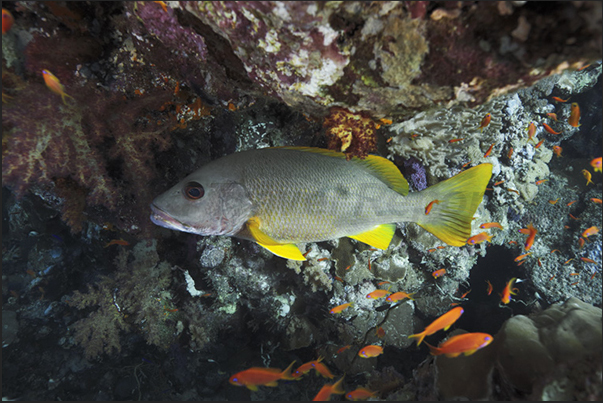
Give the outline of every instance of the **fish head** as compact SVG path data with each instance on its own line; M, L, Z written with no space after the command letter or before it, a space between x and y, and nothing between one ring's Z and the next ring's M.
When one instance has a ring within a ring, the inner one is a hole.
M221 171L217 166L200 169L187 177L170 189L156 198L151 204L151 221L157 225L170 229L202 235L224 235L231 236L239 232L252 215L252 203L243 185Z

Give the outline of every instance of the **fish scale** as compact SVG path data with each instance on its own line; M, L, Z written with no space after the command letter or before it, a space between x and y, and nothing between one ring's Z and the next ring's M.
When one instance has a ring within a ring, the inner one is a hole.
M309 242L337 238L347 235L360 233L385 222L405 221L414 209L408 205L405 209L402 203L403 196L395 192L384 183L360 168L352 162L337 158L327 158L318 154L308 154L301 151L292 153L288 150L275 150L286 154L286 158L279 158L269 161L262 159L252 159L244 168L244 183L254 205L259 207L256 213L262 223L260 229L274 239L283 242Z

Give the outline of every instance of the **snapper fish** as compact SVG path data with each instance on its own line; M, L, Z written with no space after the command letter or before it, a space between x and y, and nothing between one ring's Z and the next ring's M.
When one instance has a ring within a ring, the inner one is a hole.
M385 158L371 155L364 159L354 157L348 161L343 153L325 149L306 147L277 147L239 152L213 161L191 174L151 202L151 217L153 223L166 228L207 236L214 235L232 236L253 241L280 257L299 261L306 260L297 244L349 237L379 249L387 249L395 231L397 222L415 222L447 244L462 247L471 233L471 219L482 199L492 173L492 164L481 164L419 192L409 193L409 184L394 164ZM440 203L429 214L425 214L425 206L436 198Z

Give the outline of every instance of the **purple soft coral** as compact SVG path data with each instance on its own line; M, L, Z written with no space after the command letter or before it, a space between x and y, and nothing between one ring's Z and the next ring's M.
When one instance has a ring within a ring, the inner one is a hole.
M427 186L427 181L425 169L418 159L412 157L403 161L404 171L404 175L409 182L410 185L417 191L424 190Z

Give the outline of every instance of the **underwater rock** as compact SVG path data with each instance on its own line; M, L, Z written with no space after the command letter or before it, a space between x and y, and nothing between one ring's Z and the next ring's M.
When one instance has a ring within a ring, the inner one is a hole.
M457 397L468 397L472 399L490 399L502 392L511 394L505 397L516 396L514 390L524 393L531 393L537 390L542 395L531 395L534 399L541 400L548 396L566 397L571 400L583 396L583 388L594 372L589 371L566 373L558 370L565 367L578 368L582 365L595 369L601 367L602 336L601 309L585 303L573 297L562 303L553 305L542 312L527 316L518 315L507 320L496 335L491 345L467 357L448 358L440 356L436 358L438 390L442 397L448 400ZM601 381L600 376L592 387L592 392L601 396ZM559 385L564 385L564 392L552 393ZM598 361L593 362L592 357L598 357Z

